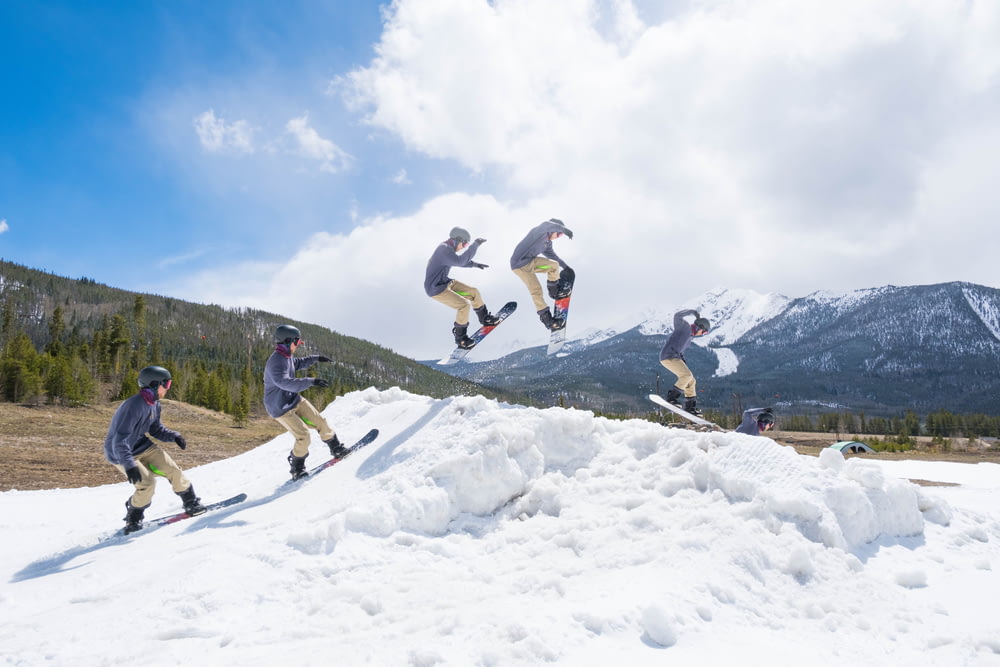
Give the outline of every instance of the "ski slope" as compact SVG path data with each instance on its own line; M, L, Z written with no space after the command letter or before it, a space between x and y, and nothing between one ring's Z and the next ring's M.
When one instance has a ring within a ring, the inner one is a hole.
M346 443L376 426L382 433L372 445L291 491L284 491L291 437L286 434L243 455L186 471L206 503L244 490L250 497L241 505L127 537L101 541L120 527L128 483L80 489L0 493L0 665L512 665L561 664L836 665L849 664L1000 665L1000 572L1000 466L868 461L829 451L819 458L798 455L766 438L675 430L642 421L611 421L572 409L532 409L469 396L437 400L400 391L369 389L341 397L323 411ZM161 482L147 517L177 511L180 500ZM952 483L954 487L917 487L906 476ZM326 458L326 446L315 439L309 465Z

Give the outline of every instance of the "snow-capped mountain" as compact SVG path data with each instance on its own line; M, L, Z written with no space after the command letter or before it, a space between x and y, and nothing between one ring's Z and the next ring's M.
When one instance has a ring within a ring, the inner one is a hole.
M737 289L714 289L671 310L646 308L632 321L570 341L563 350L570 354L553 360L540 348L527 348L489 362L463 364L451 369L455 374L491 386L525 389L538 400L550 401L560 396L583 407L627 412L644 408L643 395L674 379L658 365L658 352L673 325L673 312L692 307L712 321L713 331L690 347L685 356L698 378L704 404L725 405L731 395L772 400L776 393L789 402L837 404L872 412L948 409L963 412L1000 413L1000 289L959 282L927 286L889 286L838 293L823 291L797 298Z

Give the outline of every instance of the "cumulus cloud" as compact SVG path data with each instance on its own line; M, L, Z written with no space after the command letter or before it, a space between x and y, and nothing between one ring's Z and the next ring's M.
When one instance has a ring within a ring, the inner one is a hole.
M348 167L352 157L331 141L322 137L309 123L308 114L289 120L286 126L287 132L293 137L298 152L303 156L319 163L321 170L331 173L336 173Z
M505 266L511 249L527 229L550 216L563 219L576 233L559 251L578 271L573 328L598 327L650 304L671 307L718 285L801 295L810 291L961 279L988 283L999 242L986 229L1000 210L1000 197L990 178L1000 169L1000 40L1000 4L983 0L929 3L912 0L711 1L678 5L622 0L569 0L557 3L515 0L397 0L386 10L384 29L371 62L338 79L337 87L368 126L403 143L408 152L454 163L481 177L483 196L456 192L428 200L416 214L367 218L351 233L313 238L264 285L277 310L287 277L315 270L328 281L308 281L306 302L324 306L302 316L418 356L441 346L448 313L420 290L425 260L447 229L458 223L489 239L479 259L492 268L460 277L482 287L492 308L513 297L528 305L527 294ZM343 155L299 122L313 159L342 166ZM517 314L504 330L538 344L544 332L531 313ZM379 294L381 308L371 309L370 294ZM395 332L397 321L408 321L405 334Z
M201 145L206 151L213 152L230 151L238 153L253 153L255 149L253 143L253 130L247 121L243 120L227 123L225 119L216 117L214 110L210 109L195 117L193 124Z
M0 219L0 234L4 233L8 231L9 231L9 226L6 219Z

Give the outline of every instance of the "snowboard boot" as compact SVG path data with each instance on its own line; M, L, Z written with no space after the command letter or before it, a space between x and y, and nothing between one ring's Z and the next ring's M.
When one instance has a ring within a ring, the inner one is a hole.
M349 449L344 446L335 434L331 439L324 441L329 447L331 455L336 458L342 458L349 453Z
M494 315L489 313L485 305L475 309L475 312L481 325L484 326L492 326L497 324L500 322L499 318Z
M305 457L297 457L290 453L287 459L290 465L290 473L293 481L309 476L305 469Z
M468 349L474 346L474 341L467 336L468 325L460 325L456 323L453 328L452 331L456 345L461 348Z
M560 276L556 281L547 281L547 288L550 297L554 299L560 299L568 296L572 293L575 280L575 272L571 269L562 269Z
M682 394L681 390L680 390L675 387L673 387L667 392L666 399L667 402L678 407L681 407L679 400Z
M537 311L540 320L547 329L551 331L559 330L565 326L565 319L554 317L549 309L545 308Z
M207 511L196 494L192 484L186 491L177 494L182 500L184 511L191 516L197 515Z
M686 398L683 409L690 414L698 417L702 417L702 413L696 406L697 401L695 397Z
M130 500L125 503L127 512L124 520L126 523L123 533L128 534L143 529L143 524L144 512L146 507L137 508L132 506Z

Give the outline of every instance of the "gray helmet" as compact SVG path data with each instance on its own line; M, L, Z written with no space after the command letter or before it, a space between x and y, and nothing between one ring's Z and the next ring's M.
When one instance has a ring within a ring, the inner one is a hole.
M159 386L171 380L171 373L166 369L159 366L147 366L140 371L138 377L138 386L141 388L148 388L155 389Z
M701 317L697 317L693 323L695 328L700 329L706 332L710 331L711 327L710 322L707 318Z
M301 333L299 329L291 325L284 324L277 327L274 334L274 341L277 343L290 344L300 339L301 339Z
M466 230L462 228L458 227L454 227L449 234L449 238L460 242L469 243L471 239L470 233Z

